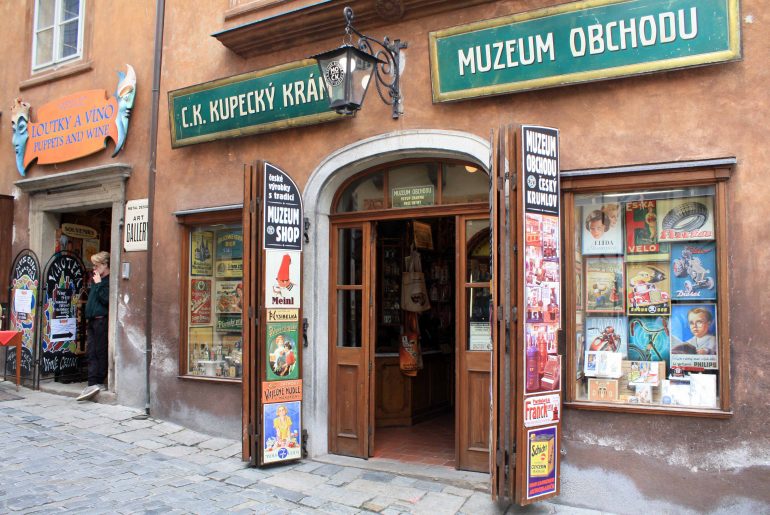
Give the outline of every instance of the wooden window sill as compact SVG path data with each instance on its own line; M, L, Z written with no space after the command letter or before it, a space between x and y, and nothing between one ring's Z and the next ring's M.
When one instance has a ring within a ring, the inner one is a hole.
M668 408L658 405L650 405L646 406L615 403L601 403L582 401L563 402L565 408L581 410L642 414L680 416L709 418L720 419L730 419L733 415L733 411L723 411L718 409L675 407Z
M180 379L196 381L216 383L242 384L242 378L232 378L216 377L204 376L182 375L176 376Z

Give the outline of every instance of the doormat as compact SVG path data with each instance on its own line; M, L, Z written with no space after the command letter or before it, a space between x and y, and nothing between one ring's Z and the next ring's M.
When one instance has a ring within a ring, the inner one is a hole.
M7 390L7 389L0 387L0 402L5 401L16 400L20 400L24 398L22 397L14 394Z

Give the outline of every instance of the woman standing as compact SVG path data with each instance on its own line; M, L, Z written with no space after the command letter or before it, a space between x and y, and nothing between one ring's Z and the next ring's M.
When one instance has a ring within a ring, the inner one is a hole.
M91 261L94 265L93 272L93 283L88 298L85 310L87 325L88 384L77 399L78 401L91 399L102 390L107 390L105 385L108 371L108 325L110 256L108 252L102 251L91 256Z

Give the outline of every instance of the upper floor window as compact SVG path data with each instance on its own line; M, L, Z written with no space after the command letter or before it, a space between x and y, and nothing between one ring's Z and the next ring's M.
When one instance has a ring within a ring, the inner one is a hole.
M83 52L83 21L85 0L35 0L35 18L33 42L33 70L38 70L81 57Z

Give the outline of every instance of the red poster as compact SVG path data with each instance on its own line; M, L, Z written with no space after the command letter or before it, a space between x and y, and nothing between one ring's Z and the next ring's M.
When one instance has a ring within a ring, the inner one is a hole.
M190 325L211 325L211 279L199 279L191 278L190 297Z

